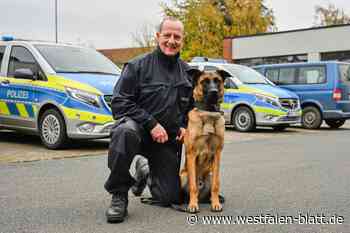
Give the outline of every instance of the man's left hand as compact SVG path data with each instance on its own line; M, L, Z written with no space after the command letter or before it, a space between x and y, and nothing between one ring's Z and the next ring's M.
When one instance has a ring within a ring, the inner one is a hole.
M179 132L176 138L177 141L183 142L186 131L186 129L185 128L181 128L180 127Z

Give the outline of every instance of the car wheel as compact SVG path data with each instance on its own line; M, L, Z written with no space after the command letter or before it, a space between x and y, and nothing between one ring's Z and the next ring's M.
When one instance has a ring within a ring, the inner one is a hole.
M322 122L322 116L320 111L316 107L312 106L307 106L309 107L305 107L302 111L302 126L307 129L317 129L321 126Z
M256 126L255 124L255 120L254 113L247 107L240 107L236 109L233 115L232 123L233 125L236 129L237 130L241 132L246 132L254 130Z
M276 131L283 131L290 125L275 125L277 126L273 126L273 130Z
M64 147L67 141L66 126L64 120L62 116L57 110L53 109L50 109L45 111L41 117L39 122L39 126L40 136L43 144L49 149L58 149Z
M342 119L333 119L331 120L325 120L326 123L330 128L335 129L341 127L343 124L344 126L344 124L346 120Z

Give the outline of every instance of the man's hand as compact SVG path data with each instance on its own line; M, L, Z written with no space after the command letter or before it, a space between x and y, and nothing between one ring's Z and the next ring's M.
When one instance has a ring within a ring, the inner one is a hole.
M186 129L184 128L180 128L179 130L179 134L177 135L176 140L181 141L179 142L183 142L186 131Z
M168 135L165 129L158 123L157 124L151 131L151 135L154 141L158 142L159 143L164 143L168 141Z

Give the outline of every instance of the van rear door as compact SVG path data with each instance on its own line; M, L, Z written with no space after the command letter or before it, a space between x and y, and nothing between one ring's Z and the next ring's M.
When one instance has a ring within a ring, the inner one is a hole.
M342 91L342 100L349 100L350 90L350 64L339 64L339 70L340 80L339 87Z
M340 80L338 85L337 85L341 92L341 101L346 101L340 104L342 105L342 110L345 112L350 112L350 68L350 64L340 64L338 65L339 69L339 76L340 74L339 80Z

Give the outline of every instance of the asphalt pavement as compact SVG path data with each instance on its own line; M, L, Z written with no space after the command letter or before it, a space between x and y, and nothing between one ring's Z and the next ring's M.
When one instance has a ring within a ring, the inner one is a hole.
M221 187L226 199L223 213L211 213L208 205L201 205L201 211L197 217L171 209L141 204L139 199L129 194L129 216L125 222L120 224L107 224L104 213L110 202L110 197L102 187L108 174L105 155L75 158L18 163L0 164L0 233L47 233L146 232L152 233L161 232L237 232L241 233L250 232L327 233L341 233L350 232L350 158L349 147L350 129L321 130L321 133L293 134L282 137L261 138L247 141L231 141L225 144L222 160L222 178ZM337 219L338 224L318 224L321 217L326 221ZM249 223L237 224L236 218L250 219ZM210 225L207 216L216 216L216 224L210 219ZM217 216L225 216L225 220L219 224ZM284 225L282 219L293 220ZM232 220L231 225L226 220Z

